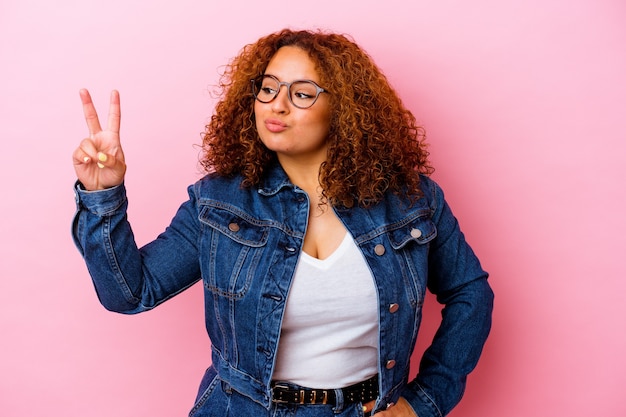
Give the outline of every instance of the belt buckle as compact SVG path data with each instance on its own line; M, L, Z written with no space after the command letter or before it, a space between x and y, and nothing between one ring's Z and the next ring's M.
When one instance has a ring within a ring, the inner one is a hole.
M287 400L284 400L275 398L275 389L280 389L287 390L290 388L286 385L277 384L272 387L272 401L273 403L286 404L291 403Z

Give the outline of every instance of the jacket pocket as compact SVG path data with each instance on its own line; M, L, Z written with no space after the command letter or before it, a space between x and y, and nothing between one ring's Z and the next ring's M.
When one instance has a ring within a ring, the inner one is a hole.
M239 298L244 296L257 269L269 237L270 226L261 220L255 218L233 207L216 204L201 207L199 219L204 226L200 242L202 274L206 289L218 295L230 298Z
M428 264L429 244L437 235L437 230L435 225L426 213L409 221L396 228L388 231L387 236L396 254L399 258L401 274L404 281L407 294L418 316L424 300L428 276Z
M399 250L411 242L413 242L419 245L424 245L436 237L437 233L436 226L428 216L421 216L402 226L389 231L388 233L388 237L393 248Z

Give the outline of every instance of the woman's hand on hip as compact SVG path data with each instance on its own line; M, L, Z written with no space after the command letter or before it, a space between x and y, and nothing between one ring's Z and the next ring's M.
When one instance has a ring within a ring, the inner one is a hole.
M418 417L412 408L409 404L404 398L400 397L397 403L386 410L375 413L374 416L379 417ZM372 402L365 404L365 412L370 411L374 405L374 400Z
M123 182L126 170L126 166L119 135L121 115L119 94L116 90L111 92L107 125L104 131L100 124L97 113L89 93L86 89L81 89L80 93L83 109L89 132L89 137L83 140L73 154L73 162L77 178L88 191L100 190L117 186Z

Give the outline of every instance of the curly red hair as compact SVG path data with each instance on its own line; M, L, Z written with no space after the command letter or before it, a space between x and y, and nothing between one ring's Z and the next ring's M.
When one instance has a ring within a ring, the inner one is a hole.
M276 155L262 144L256 130L254 115L254 98L251 92L251 80L264 72L268 63L278 49L284 46L296 46L307 52L316 65L321 85L330 92L331 122L328 140L328 157L321 167L319 177L325 199L331 204L351 207L355 204L366 206L379 202L387 191L415 197L420 195L418 173L428 175L434 170L429 164L423 128L417 124L414 115L405 108L397 94L371 58L354 42L344 35L317 31L295 31L286 29L259 39L256 43L247 45L226 67L218 85L221 98L203 136L203 157L200 162L206 170L226 176L240 174L243 178L242 187L259 186L266 168L276 161Z

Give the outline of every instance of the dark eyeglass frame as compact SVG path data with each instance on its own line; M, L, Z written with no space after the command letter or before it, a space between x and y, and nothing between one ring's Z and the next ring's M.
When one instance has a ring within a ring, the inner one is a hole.
M295 107L301 109L307 109L313 106L317 101L321 93L328 93L328 90L321 87L315 82L307 79L299 80L295 80L291 82L286 82L280 81L276 76L265 74L250 80L251 84L252 94L256 100L262 103L270 103L278 96L283 85L287 87L287 95L290 103ZM316 89L316 95L312 100L310 105L304 107L294 103L291 93L291 85L299 83L304 83L311 83ZM264 78L270 78L276 82L278 87L277 86L276 92L270 99L265 101L260 99L257 94L256 84L261 84Z

